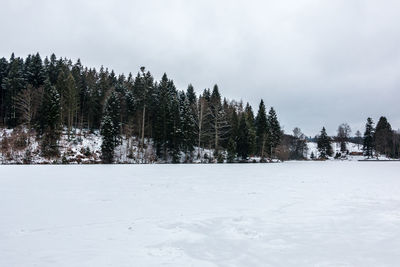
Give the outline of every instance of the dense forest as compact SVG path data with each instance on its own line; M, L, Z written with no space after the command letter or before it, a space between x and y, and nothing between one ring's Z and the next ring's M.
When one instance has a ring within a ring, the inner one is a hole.
M283 159L306 159L307 137L296 127L291 135L283 133L274 107L267 108L262 99L255 114L250 104L228 99L222 96L217 85L203 90L200 95L196 95L194 88L189 84L186 90L178 90L171 79L165 73L158 81L142 66L137 74L118 75L104 67L97 69L84 67L78 59L75 63L65 58L57 58L54 54L44 59L37 53L23 59L12 54L9 60L0 57L0 126L11 128L23 127L39 141L42 155L49 158L60 158L59 141L63 134L68 140L76 138L77 132L81 133L85 130L102 134L101 159L103 163L113 163L115 148L126 138L135 137L137 149L145 156L147 149L151 148L155 153L156 160L166 162L190 162L201 156L201 149L207 149L213 153L207 156L210 162L228 162L247 161L249 156L257 157L263 162L276 158ZM332 155L331 142L336 141L342 144L341 151L346 154L346 142L352 141L363 144L365 155L369 157L375 152L394 157L399 157L399 134L393 131L385 117L381 117L375 129L371 118L368 119L364 136L358 131L355 137L350 136L350 127L346 124L339 125L337 137L328 137L324 127L317 137L319 154L314 157L325 158ZM21 143L30 142L29 138ZM3 143L2 150L7 146Z

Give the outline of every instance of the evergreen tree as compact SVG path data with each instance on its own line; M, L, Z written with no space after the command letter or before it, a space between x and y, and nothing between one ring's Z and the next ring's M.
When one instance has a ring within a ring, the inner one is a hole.
M5 119L6 99L6 91L3 87L3 80L7 77L8 71L9 65L8 67L8 62L6 58L2 57L1 59L0 57L0 124L1 122L5 124Z
M17 126L19 119L19 114L17 109L15 100L17 96L26 86L26 82L24 72L24 64L23 59L19 58L15 58L14 54L12 54L10 59L8 72L7 77L4 78L2 86L5 92L4 100L6 104L5 106L5 110L4 114L5 118L5 122L9 127L13 127Z
M42 143L41 143L43 155L50 157L59 156L58 142L61 132L61 128L60 111L61 107L60 100L60 96L55 87L50 84L49 80L45 81L43 100L40 112L39 133L42 134Z
M245 112L246 120L249 131L249 139L248 137L249 143L249 154L254 154L256 151L256 134L255 121L254 114L252 108L249 103L247 103L245 108Z
M109 116L112 122L113 129L112 130L114 140L114 144L117 145L120 134L120 106L117 94L114 90L107 100L104 113L108 116Z
M325 127L323 127L320 134L317 139L317 147L320 154L320 158L325 159L329 156L332 156L333 152L333 150L331 144L331 139L327 134Z
M244 113L242 113L239 124L238 134L237 147L237 152L240 157L244 160L249 156L250 147L249 136L249 132L248 125L246 121L246 118Z
M374 132L375 132L373 120L370 118L368 118L367 121L365 128L363 144L363 147L364 155L368 157L368 158L372 156L373 156L374 142Z
M269 148L271 158L273 156L275 149L279 144L281 140L281 130L279 122L275 111L273 107L271 107L269 112L268 119L268 128L269 132L267 136L267 144Z
M36 55L29 55L25 63L25 74L27 82L33 86L33 88L38 88L44 84L45 78L45 72L42 60L38 52Z
M269 131L268 126L268 122L265 107L263 100L261 100L259 106L259 108L255 122L256 128L256 139L257 155L258 155L263 159L265 155L266 139L267 134Z
M103 163L109 164L113 162L114 157L115 141L114 143L115 137L115 135L114 126L111 118L107 113L103 118L101 126L101 132L102 138L101 151L102 153L101 158Z
M75 80L70 72L65 81L66 89L63 96L63 103L62 103L64 107L66 118L67 116L67 129L68 139L70 139L70 136L74 120L74 116L75 118L78 108L78 94L76 85Z
M374 137L376 151L387 156L391 157L394 155L393 150L393 133L392 128L386 117L382 116L379 120L376 126Z
M183 102L181 105L182 130L183 140L183 150L186 154L187 155L189 160L193 159L192 158L192 152L194 151L194 147L196 143L196 131L195 133L196 124L195 119L193 115L191 105L188 97L186 97L183 93Z
M186 96L190 105L191 106L196 105L197 101L197 99L194 89L195 88L191 85L193 84L189 84L186 92Z

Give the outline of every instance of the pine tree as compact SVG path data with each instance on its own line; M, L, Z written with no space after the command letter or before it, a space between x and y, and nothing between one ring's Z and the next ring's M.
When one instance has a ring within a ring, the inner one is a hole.
M7 59L3 57L1 58L0 59L0 123L1 121L4 125L5 124L5 120L6 104L6 91L3 87L3 80L7 77L8 73L8 68L9 68Z
M107 100L104 113L109 116L112 122L114 143L116 145L118 144L118 140L120 136L120 106L117 94L114 90Z
M111 118L107 113L103 118L101 126L101 131L102 139L101 150L102 154L101 157L103 163L109 164L113 162L114 157L115 141L114 143L115 137L114 133L115 135L114 126Z
M257 154L261 157L262 161L265 155L266 139L267 134L269 131L268 126L268 122L265 107L263 100L261 100L259 106L259 108L255 122L256 128L256 140Z
M245 115L247 124L249 131L249 138L248 136L249 144L249 153L250 155L255 153L256 151L256 134L255 121L254 114L252 108L249 103L247 103L245 109Z
M331 139L327 134L325 127L323 127L320 134L317 139L317 144L318 150L320 154L320 158L322 159L326 159L328 156L332 156L333 152L333 150L331 144Z
M61 126L60 111L61 107L60 100L60 96L55 87L51 85L49 80L45 81L43 100L40 112L39 133L42 134L42 143L41 143L43 155L50 157L54 157L59 155L58 142L61 132Z
M267 144L269 148L271 157L273 156L275 149L279 144L281 140L281 130L279 122L275 111L273 107L271 107L269 112L268 119L268 126L269 132L267 136Z
M238 135L237 146L237 150L238 156L240 156L244 161L249 155L250 146L249 137L249 132L248 125L246 121L246 118L244 113L242 113L239 124Z
M181 112L182 124L183 146L183 151L186 153L188 161L192 159L192 152L194 151L194 147L196 142L196 135L195 130L196 126L195 119L193 115L191 105L189 101L189 98L182 94L183 102L181 105Z
M36 55L29 55L25 63L25 74L27 82L33 86L33 88L38 88L44 84L45 78L45 72L42 60L38 52Z
M363 143L363 147L364 155L368 157L369 159L372 155L373 157L374 141L374 132L375 132L373 120L370 118L368 118L367 121L365 128Z
M71 73L70 72L65 81L66 89L63 96L63 104L65 112L65 114L67 117L67 123L68 129L67 131L68 137L69 140L74 120L74 117L76 117L76 113L78 109L78 94L76 85L75 80Z
M394 156L393 145L393 133L392 128L386 117L382 116L379 120L376 127L374 135L374 139L375 143L376 151L380 153L390 157Z
M5 122L10 127L14 127L18 124L19 118L19 114L17 109L15 100L17 96L26 86L26 81L24 73L24 64L23 59L19 58L15 58L14 54L12 54L9 63L9 68L8 72L7 77L3 78L3 82L2 86L5 92L4 101L8 104L5 107L5 111L4 115L6 119Z

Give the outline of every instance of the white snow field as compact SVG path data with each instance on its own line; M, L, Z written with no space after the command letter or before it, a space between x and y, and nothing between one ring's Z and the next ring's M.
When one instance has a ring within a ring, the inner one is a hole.
M362 267L400 266L400 162L350 162L328 161L324 162L288 162L276 164L166 165L142 165L0 166L0 266L9 267L49 266L88 267L117 266L197 266L201 267L218 266L280 266L284 267L291 266L358 266Z

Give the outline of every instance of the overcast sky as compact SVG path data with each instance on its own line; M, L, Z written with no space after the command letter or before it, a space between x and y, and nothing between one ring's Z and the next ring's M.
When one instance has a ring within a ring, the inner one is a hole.
M367 117L371 116L375 121L384 114L395 129L400 128L400 0L328 0L324 1L310 0L243 1L225 0L175 0L143 1L121 0L105 1L45 0L1 0L0 31L0 57L9 57L13 51L18 57L37 52L44 56L54 53L59 56L82 60L83 65L98 68L101 64L120 73L137 72L140 66L146 66L158 80L165 71L180 89L185 89L190 82L198 92L217 83L223 96L251 103L256 114L260 98L264 99L268 107L274 106L282 125L287 133L297 125L308 135L315 135L325 125L330 134L335 134L338 125L343 122L349 123L354 133L358 129L362 131Z

